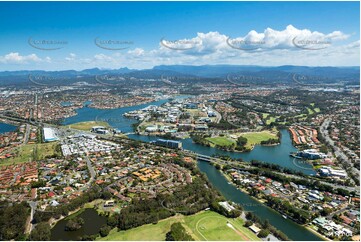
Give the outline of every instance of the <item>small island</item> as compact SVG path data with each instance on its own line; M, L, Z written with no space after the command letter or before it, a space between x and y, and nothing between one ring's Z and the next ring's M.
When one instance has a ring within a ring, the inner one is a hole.
M76 217L71 219L66 223L64 230L67 231L75 231L81 229L81 228L84 224L84 219L80 217Z

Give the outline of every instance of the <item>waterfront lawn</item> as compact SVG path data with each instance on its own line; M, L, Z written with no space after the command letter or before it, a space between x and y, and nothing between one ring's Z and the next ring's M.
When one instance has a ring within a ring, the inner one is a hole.
M227 218L213 211L204 211L193 215L187 216L177 215L167 219L159 221L157 224L150 224L131 229L124 231L117 231L117 228L112 230L107 237L102 238L98 238L99 240L114 241L121 240L119 241L130 240L135 241L139 240L142 241L147 240L151 241L158 240L164 241L167 232L169 232L172 224L179 221L184 227L188 233L190 235L196 240L219 240L238 241L243 240L257 241L261 240L247 228L243 227L244 222L241 218L231 219ZM227 225L227 221L231 224L232 225Z
M43 159L48 156L52 156L58 154L58 151L56 150L57 144L60 142L49 142L51 143L32 144L28 144L22 145L13 149L13 151L16 155L13 157L6 159L5 160L0 162L0 166L8 165L17 164L23 163L35 160L39 160Z
M212 211L205 211L207 212L202 212L195 215L184 217L185 224L192 232L192 237L196 240L204 240L217 241L221 240L234 241L256 241L260 240L257 236L252 233L248 228L243 227L244 221L239 218L234 219L228 218L217 213ZM230 223L227 225L227 221Z
M241 136L247 138L247 141L246 148L252 148L254 145L262 143L260 142L262 141L266 141L272 138L272 139L276 139L278 138L277 135L269 131L264 131L260 132L253 132L249 133L241 134Z
M85 122L81 122L69 125L67 127L74 129L76 129L86 131L90 131L92 127L97 126L103 126L107 128L111 127L110 126L107 122L101 121L89 121Z
M229 138L225 137L223 137L219 136L219 137L206 138L206 140L207 140L213 144L215 145L224 146L231 146L232 144L236 144L236 141L233 140Z

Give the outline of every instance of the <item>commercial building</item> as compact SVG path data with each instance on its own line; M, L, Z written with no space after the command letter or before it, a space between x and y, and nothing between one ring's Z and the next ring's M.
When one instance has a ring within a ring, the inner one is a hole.
M44 142L50 142L59 140L59 139L56 135L54 129L50 128L43 128Z
M297 156L302 157L304 158L313 160L314 159L318 159L327 158L327 155L323 153L316 151L318 150L312 149L308 149L306 150L305 150L297 152Z
M178 141L170 140L161 139L157 139L157 140L152 143L155 143L157 145L164 146L169 148L173 148L180 149L182 148L182 143Z

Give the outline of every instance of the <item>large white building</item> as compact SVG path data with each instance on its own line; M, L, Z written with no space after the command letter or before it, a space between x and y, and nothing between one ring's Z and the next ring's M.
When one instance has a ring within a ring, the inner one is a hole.
M44 140L46 142L50 142L59 140L59 138L57 137L55 132L54 129L50 128L43 128Z

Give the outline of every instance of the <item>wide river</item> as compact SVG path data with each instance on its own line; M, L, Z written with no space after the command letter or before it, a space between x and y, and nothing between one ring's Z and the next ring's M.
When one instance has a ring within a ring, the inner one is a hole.
M203 161L198 161L198 165L201 171L205 173L213 185L228 199L242 205L247 211L251 211L264 220L267 219L272 225L286 234L291 240L323 240L301 226L288 219L284 219L281 215L239 190L225 179L221 173L208 163ZM301 171L307 174L315 174L310 165L298 162L289 156L289 153L297 150L293 145L287 130L281 130L282 136L280 145L274 146L256 146L251 152L245 153L228 152L218 149L203 146L193 143L191 139L186 139L182 140L183 148L189 150L202 154L207 155L219 154L228 155L234 158L241 158L247 162L253 159L276 164L296 170ZM161 105L169 100L160 100L151 103L129 107L107 110L96 109L88 107L84 107L77 110L77 115L64 120L63 124L66 125L86 121L107 121L112 127L117 128L126 133L132 133L133 129L132 124L136 123L136 120L126 118L122 115L127 112L140 109L152 105ZM134 134L128 134L129 138L148 142L158 138L150 136L142 136Z

